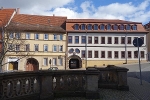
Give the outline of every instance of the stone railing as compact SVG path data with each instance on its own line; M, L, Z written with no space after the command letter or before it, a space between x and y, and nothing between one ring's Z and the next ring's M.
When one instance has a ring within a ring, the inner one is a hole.
M113 87L109 84L114 84L113 86L118 89L120 87L126 88L127 84L125 85L126 78L122 75L126 75L127 71L119 70L117 70L117 75L115 72L115 75L110 73L114 71L110 68L105 68L101 70L100 68L88 68L85 70L66 70L48 71L44 70L35 72L16 72L4 73L0 73L0 100L46 100L50 99L52 100L56 97L69 96L84 96L89 99L95 99L99 98L99 92L98 85L101 89L101 87L108 87L103 83L105 83L111 87ZM116 79L112 79L112 77L117 77ZM110 83L110 80L114 80L112 81ZM110 78L106 78L106 76L108 77ZM110 69L110 71L107 70ZM110 76L113 75L115 76Z

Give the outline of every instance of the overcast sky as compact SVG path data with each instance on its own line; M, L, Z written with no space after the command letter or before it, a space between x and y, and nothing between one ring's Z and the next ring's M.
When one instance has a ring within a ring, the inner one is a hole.
M150 0L0 0L0 6L6 8L20 8L20 13L27 14L46 15L50 15L50 16L54 14L57 16L66 16L69 18L91 18L110 19L119 19L132 21L141 22L144 24L149 22L150 20Z

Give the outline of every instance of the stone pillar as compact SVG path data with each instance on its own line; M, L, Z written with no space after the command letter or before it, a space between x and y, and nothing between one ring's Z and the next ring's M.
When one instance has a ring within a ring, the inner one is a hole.
M95 68L86 68L86 98L89 99L99 99L99 94L98 85L98 81L99 71Z
M40 74L39 78L40 76L40 83L41 81L40 86L40 100L53 100L54 99L53 90L53 85L52 72L48 71L41 71Z
M117 69L118 77L118 89L120 90L124 90L128 91L129 90L129 86L127 84L127 71L130 70L126 68L122 68L118 67Z

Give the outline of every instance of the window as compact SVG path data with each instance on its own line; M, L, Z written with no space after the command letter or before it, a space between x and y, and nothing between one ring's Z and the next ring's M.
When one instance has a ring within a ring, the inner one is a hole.
M128 44L131 44L131 37L127 37L128 40Z
M101 37L101 44L105 44L105 37Z
M134 58L138 58L138 51L134 51Z
M79 24L75 24L74 26L74 30L79 30Z
M107 26L107 30L111 30L111 25L109 23Z
M53 45L53 52L56 52L57 50L57 45Z
M62 52L63 50L63 45L60 45L59 47L59 51Z
M112 51L108 51L108 58L112 58Z
M137 30L137 25L133 25L132 28L133 30Z
M128 51L128 58L132 58L132 54L131 51Z
M105 58L105 51L101 51L101 58Z
M121 37L121 44L125 44L125 37Z
M79 42L79 36L75 36L75 43L78 44Z
M92 44L92 37L88 37L88 43L91 44Z
M121 58L125 58L125 51L121 51Z
M39 34L35 34L35 39L38 40L39 38Z
M92 30L92 25L90 24L87 25L87 30Z
M98 51L94 51L94 58L98 58L99 54L98 55Z
M20 51L20 45L16 45L16 51Z
M62 66L63 64L63 58L59 58L58 61L58 65Z
M44 34L44 40L48 40L48 34Z
M68 39L68 43L72 43L72 36L69 36Z
M118 25L113 25L113 29L116 30L118 30Z
M112 44L112 38L110 37L108 37L108 44Z
M54 40L57 40L57 35L55 33L53 36Z
M14 34L12 33L10 33L9 37L10 39L14 38Z
M85 52L85 50L82 50L81 53L81 57L84 58L86 57Z
M118 58L118 51L114 51L114 58Z
M8 49L11 51L15 49L13 48L15 48L13 44L8 44Z
M140 51L141 53L141 58L145 58L145 56L144 51Z
M25 47L25 51L30 51L30 44L26 44Z
M92 58L92 51L88 51L88 58Z
M43 60L43 64L44 66L48 66L48 58L44 58Z
M120 30L124 30L124 25L120 25Z
M131 28L131 26L130 25L126 25L126 30L130 30Z
M35 51L39 51L39 45L37 44L34 45Z
M81 24L81 30L85 30L85 24Z
M96 24L94 24L94 30L98 30L98 25Z
M70 50L69 48L69 53L73 53L74 51L74 49L72 47Z
M76 53L80 53L80 51L77 47L75 50Z
M44 46L44 51L48 51L48 45L46 43Z
M104 30L105 29L105 25L103 24L100 25L100 30Z
M94 44L98 44L98 37L94 37Z
M144 44L144 37L140 37L143 41Z
M51 64L56 65L57 65L57 58L53 58L53 63Z
M83 36L81 37L82 41L80 42L85 43L86 43L86 36Z
M60 36L60 40L63 40L63 35L61 34Z
M114 44L118 44L118 37L114 37Z
M15 35L16 39L20 39L20 33L16 33Z
M30 39L30 33L26 33L26 39Z

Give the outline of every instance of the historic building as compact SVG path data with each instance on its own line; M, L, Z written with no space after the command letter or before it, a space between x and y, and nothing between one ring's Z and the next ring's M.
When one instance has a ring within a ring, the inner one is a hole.
M139 37L139 38L143 39L144 43L140 49L141 57L141 61L146 61L147 59L147 55L146 36L147 32L144 28L142 24L143 23L120 20L115 20L95 19L67 19L66 24L66 29L68 37L68 51L67 68L82 68L90 66L105 66L111 64L115 65L119 64L132 63L138 62L138 58L137 47L134 47L132 42L135 38Z
M46 69L46 70L51 67L58 67L58 69L65 69L66 49L66 39L65 22L67 18L68 17L54 16L56 15L50 16L28 15L26 14L16 14L12 19L8 27L7 28L11 34L10 33L10 38L18 37L16 38L23 42L14 45L16 50L14 50L9 52L5 58L5 62L9 62L10 63L5 66L5 70L23 70L21 71L29 70L33 70Z

